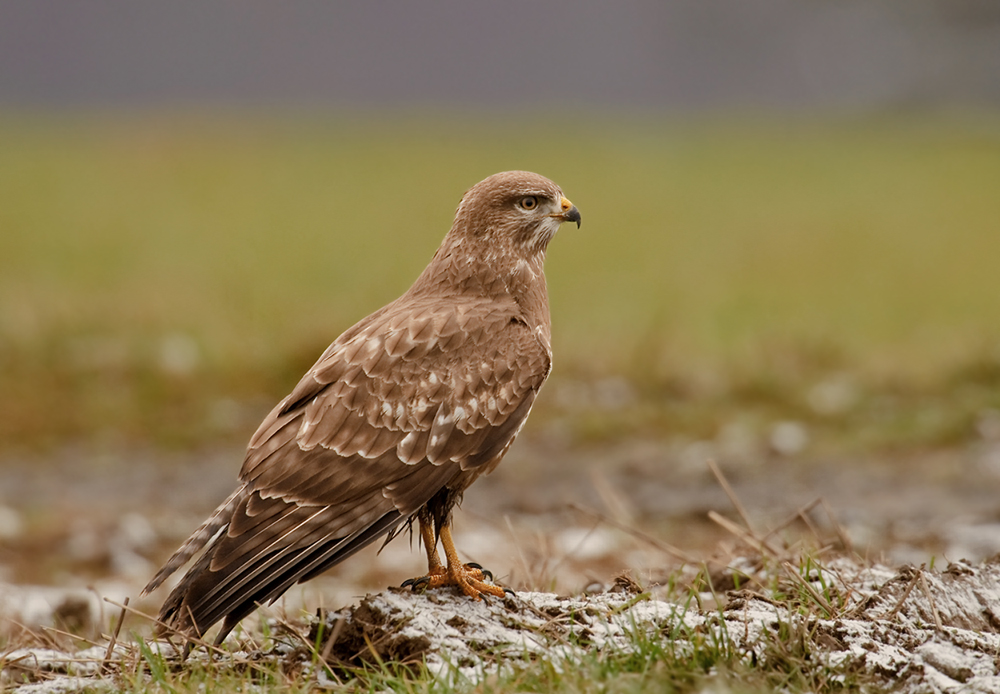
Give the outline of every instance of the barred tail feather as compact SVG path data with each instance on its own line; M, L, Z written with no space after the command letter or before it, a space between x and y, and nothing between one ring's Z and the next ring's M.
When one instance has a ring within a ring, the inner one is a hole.
M185 564L199 551L221 530L229 524L233 512L246 492L246 484L235 490L183 544L170 558L144 588L141 595L146 596L158 587L179 568Z

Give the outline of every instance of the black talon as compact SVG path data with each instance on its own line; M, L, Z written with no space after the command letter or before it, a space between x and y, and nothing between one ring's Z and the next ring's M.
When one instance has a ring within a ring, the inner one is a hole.
M475 569L481 571L483 575L487 580L492 581L494 576L490 570L486 569L480 564L473 562L465 564L466 568Z
M416 591L421 585L429 583L430 579L427 575L419 578L412 578L408 579L402 583L400 587L403 588L410 587L412 591Z
M512 597L516 597L516 596L515 592L511 589L507 587L503 587L503 589L504 593L509 595Z

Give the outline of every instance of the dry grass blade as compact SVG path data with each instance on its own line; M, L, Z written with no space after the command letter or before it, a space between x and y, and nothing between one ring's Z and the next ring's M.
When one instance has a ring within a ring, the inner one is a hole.
M322 652L320 656L324 663L328 662L333 648L343 631L346 621L343 619L338 619L335 623L331 632L328 636Z
M930 606L935 625L938 631L943 630L943 624L936 606L936 604L930 591L925 577L925 573L922 565L920 569L917 571L922 590Z
M749 545L757 551L775 557L780 556L779 552L775 550L769 545L761 541L749 531L742 527L715 511L708 511L708 518L744 542Z
M705 460L707 465L724 491L748 530L752 533L753 528L746 510L730 485L721 470L713 459L710 458Z
M788 527L797 520L802 520L804 524L808 527L814 536L819 540L820 538L817 530L808 518L808 513L814 508L821 503L822 497L818 497L811 502L799 508L777 526L766 533L761 539L762 543L766 541L776 534L780 532Z
M697 564L701 562L682 550L633 527L617 521L599 512L586 508L574 503L570 503L569 508L580 513L584 514L622 531L669 555L686 563Z
M822 539L818 529L813 523L807 514L807 511L800 509L797 514L818 542L822 542ZM821 500L817 499L814 503L818 503Z
M821 502L835 531L845 550L850 553L855 554L854 547L846 531L839 521L836 515L824 498Z
M885 617L886 621L892 619L900 610L912 591L920 577L920 570L914 571L914 573L896 604L890 612Z
M519 535L514 528L509 515L504 514L504 520L508 530L515 542L514 542L518 557L526 576L526 585L535 588L534 584L535 580L531 570L530 565L524 553L520 540Z
M123 604L105 597L104 601L129 613L137 615L145 619L158 626L160 626L174 634L180 636L190 643L204 647L208 650L224 656L230 656L230 653L220 648L201 639L185 633L143 612L128 606L127 603Z
M13 657L8 653L0 657L0 672L6 671L7 668L13 665L30 672L35 679L48 679L54 676L50 673L44 672L39 665L37 654L30 652L26 652Z
M21 629L23 634L26 634L37 642L45 646L54 650L59 650L60 646L53 638L46 633L40 634L34 631L24 624L14 619L8 619L9 623Z
M553 575L557 575L560 568L568 558L575 556L580 549L584 547L586 543L592 536L595 531L601 524L601 520L595 519L595 522L577 542L575 545L561 552L559 557L548 569L549 573Z
M740 534L744 537L752 538L752 546L778 557L782 552L771 545L764 539L758 538L749 519L748 513L715 461L709 458L706 463L721 486L746 527L746 531ZM729 529L725 524L719 523ZM732 524L733 527L739 527Z
M604 473L595 468L590 473L591 484L612 517L620 523L629 524L634 521L634 515L631 511L627 497L615 488Z
M836 611L824 597L807 581L798 573L790 563L786 562L782 562L782 567L789 576L807 591L814 601L832 617L836 617Z
M112 655L124 621L128 604L129 604L130 597L125 597L118 620L108 644L102 664L100 668L102 672L106 671L110 665Z
M101 645L97 642L67 631L59 629L54 627L42 625L40 628L45 632L47 632L68 638L74 640L81 641L92 647Z
M333 632L328 639L322 654L317 650L317 646L306 636L275 611L264 605L257 603L257 607L268 614L277 621L287 634L300 641L310 654L318 659L320 663L333 679L340 683L327 659L333 644L341 629L342 620L338 620Z

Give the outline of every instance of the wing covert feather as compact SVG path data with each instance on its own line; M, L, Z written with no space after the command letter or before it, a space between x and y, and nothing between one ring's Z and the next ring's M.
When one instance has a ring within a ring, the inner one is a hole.
M512 415L523 419L550 368L548 347L520 318L517 304L483 300L447 303L395 304L359 328L348 331L329 348L288 397L271 412L251 442L240 478L262 493L300 503L345 503L405 479L409 480L421 460L453 468L453 473L469 468L470 459L482 460L483 450L503 451L520 427L503 425Z

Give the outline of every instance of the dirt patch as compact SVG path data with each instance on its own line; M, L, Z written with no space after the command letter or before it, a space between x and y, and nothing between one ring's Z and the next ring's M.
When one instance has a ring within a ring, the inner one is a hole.
M654 587L636 594L636 582L622 579L612 591L572 597L525 591L501 600L473 602L444 589L417 595L400 589L367 596L347 609L324 613L300 630L296 646L277 647L266 653L232 652L233 662L270 660L283 670L314 678L321 685L355 676L361 667L392 663L426 669L438 680L456 683L476 683L546 659L563 668L589 656L629 652L653 641L666 642L679 657L699 658L707 643L722 644L730 667L781 669L794 660L825 671L831 682L862 682L906 692L1000 691L997 656L1000 651L1000 562L950 564L943 572L905 566L900 571L841 558L818 565L814 560L796 565L790 575L772 561L735 561L731 571L750 578L754 587L730 591L724 596L691 591L689 600L667 599L666 588ZM98 666L105 654L101 646L78 652L21 648L3 655L0 685L25 694L68 686L114 688L116 666L134 657L135 644L123 644L114 651L111 668L101 675ZM156 648L168 656L171 648L162 643Z
M985 474L976 457L959 454L881 465L769 461L766 466L723 465L737 496L754 512L739 528L717 520L731 502L704 466L684 466L683 456L667 446L649 444L561 455L542 446L522 447L523 457L471 489L455 535L467 559L490 564L504 584L518 590L517 599L474 604L443 591L416 596L391 590L358 597L423 570L421 554L402 540L371 550L282 598L284 611L296 625L301 606L314 614L317 605L353 605L299 626L288 648L248 650L247 643L230 642L232 663L261 663L324 682L330 672L344 677L381 662L474 682L546 659L560 662L636 648L636 628L648 639L671 644L678 657L694 657L706 633L728 645L727 666L794 670L804 659L847 687L858 678L907 691L1000 690L997 669L1000 598L998 561L986 558L997 551L996 476ZM93 656L22 638L12 625L26 624L37 634L49 626L101 641L115 610L100 599L134 597L163 557L202 520L205 505L230 491L230 475L206 476L202 459L172 466L155 457L134 464L116 493L82 482L68 491L51 487L52 470L7 468L0 517L0 634L8 645L0 688L120 686L114 667L103 675L85 673L78 666ZM803 559L805 545L880 557L881 565L848 558L831 560L825 549ZM934 571L904 565L931 561L931 556L970 557ZM259 616L244 621L244 632L261 644ZM135 642L116 651L119 662L137 662ZM162 594L131 605L154 614ZM192 501L179 492L190 488L205 496ZM60 509L60 517L45 516L40 509ZM566 476L570 463L587 472ZM634 575L609 579L626 566ZM678 586L697 599L680 600ZM539 588L577 596L558 597ZM36 580L57 585L29 586Z

